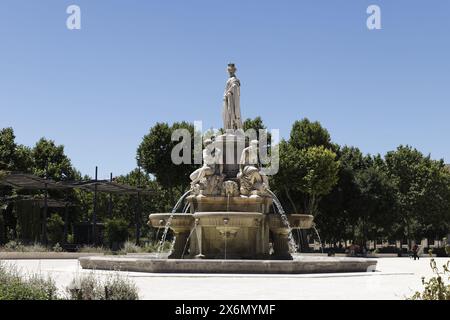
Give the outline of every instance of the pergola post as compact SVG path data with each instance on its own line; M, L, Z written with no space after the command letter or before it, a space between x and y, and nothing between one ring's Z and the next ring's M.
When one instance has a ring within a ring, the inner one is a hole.
M48 205L48 187L47 183L45 183L44 196L44 209L43 214L42 229L41 242L45 245L47 245L48 241L47 236L47 225Z
M93 210L93 216L92 221L93 225L92 228L92 238L93 236L92 242L95 246L97 243L97 230L96 226L97 222L97 183L95 183L94 188ZM96 166L95 169L95 182L99 181L98 180L98 166Z
M141 201L140 192L138 192L137 195L137 205L135 217L136 231L135 238L136 236L136 245L140 245L140 233L141 225L140 221L141 213Z
M137 186L138 190L137 195L137 206L135 215L136 235L135 233L136 241L136 245L140 245L140 239L141 219L141 199L140 195L141 175L141 159L139 155L137 158L138 169Z
M64 223L64 236L63 234L64 240L63 238L64 244L67 244L68 228L68 222L69 210L69 206L67 202L65 206Z
M109 193L109 197L108 214L109 218L112 218L113 214L112 209L113 211L113 197L112 192ZM111 171L110 176L110 181L112 184L113 180L113 174Z

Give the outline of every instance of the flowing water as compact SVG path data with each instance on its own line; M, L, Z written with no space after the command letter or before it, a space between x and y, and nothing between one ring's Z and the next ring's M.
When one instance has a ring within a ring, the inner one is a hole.
M290 226L288 218L281 204L281 203L277 197L271 190L267 189L266 191L271 195L280 215L281 219L283 223L288 229L289 231L288 236L290 253L292 254L296 253L298 249L296 244L292 233L292 229Z
M194 227L191 231L186 241L183 251L181 258L182 259L183 259L188 245L189 241L193 234L196 231L197 227L197 223L198 225L197 221L194 225Z
M183 213L188 213L191 205L190 203L187 203L183 211Z
M318 238L322 254L324 253L324 249L323 248L321 239L318 231L316 227L314 225L313 228Z
M191 189L182 195L172 210L171 214L168 219L165 226L163 234L161 240L159 244L158 253L160 254L162 253L162 249L166 240L169 229L174 215L184 200L190 193L193 190Z
M176 238L176 236L174 236L172 240L169 252L169 255L173 252L175 244Z

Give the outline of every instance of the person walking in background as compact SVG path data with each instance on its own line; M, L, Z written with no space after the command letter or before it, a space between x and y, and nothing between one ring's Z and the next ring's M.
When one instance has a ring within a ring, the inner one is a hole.
M417 260L415 259L419 260L418 251L419 251L419 247L416 243L413 247L412 251L414 260Z

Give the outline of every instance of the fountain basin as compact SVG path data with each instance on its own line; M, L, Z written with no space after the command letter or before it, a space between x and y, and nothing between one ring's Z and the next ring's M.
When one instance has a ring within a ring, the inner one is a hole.
M189 231L194 222L194 218L191 214L179 213L172 214L170 213L157 213L149 215L149 225L155 228L165 228L169 219L172 215L172 219L169 228L176 232L185 231Z
M229 274L304 274L317 273L370 272L375 271L377 263L376 259L352 258L302 256L291 261L263 260L201 260L189 259L177 260L159 259L140 257L122 257L83 257L79 259L81 266L85 269L108 270L136 272L159 273L171 274L175 273L198 274L212 273Z
M253 212L201 212L193 215L194 219L198 219L200 226L207 227L224 227L222 226L231 227L246 228L255 227L259 227L264 217L263 213Z
M287 216L291 229L311 229L313 226L314 217L312 215L300 214L288 214ZM283 222L280 215L273 214L268 215L270 228L272 230L279 229L283 229L287 228Z

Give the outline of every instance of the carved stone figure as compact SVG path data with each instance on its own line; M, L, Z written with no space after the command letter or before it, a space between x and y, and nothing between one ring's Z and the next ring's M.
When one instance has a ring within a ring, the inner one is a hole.
M214 147L211 139L207 139L205 142L205 148L203 151L203 166L195 171L190 175L191 181L191 185L194 186L198 183L204 178L212 175L215 173L218 160L220 156L220 150Z
M255 193L262 193L268 186L268 179L265 175L260 172L258 158L258 141L253 139L250 143L250 146L244 149L240 161L240 171L237 177L240 182L240 192L242 196L248 196L254 191L258 191Z
M211 139L207 139L204 143L205 143L205 148L203 151L203 166L193 172L190 176L191 181L191 185L195 193L200 193L200 190L205 191L204 194L213 194L215 189L220 195L220 187L223 181L222 171L220 163L221 155L221 150L215 147Z
M237 70L235 64L229 63L227 69L229 74L229 78L226 84L224 95L223 112L222 116L224 125L224 130L228 130L230 129L237 130L243 128L241 116L240 103L240 82L235 73Z

